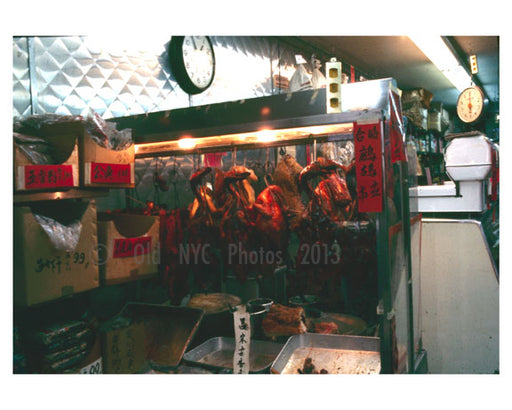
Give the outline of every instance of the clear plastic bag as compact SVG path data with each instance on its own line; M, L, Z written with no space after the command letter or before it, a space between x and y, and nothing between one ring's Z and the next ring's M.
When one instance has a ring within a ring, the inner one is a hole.
M32 163L37 165L50 164L56 164L57 162L55 152L55 148L45 140L43 138L34 136L26 135L18 133L13 133L14 143L19 149Z
M307 72L304 64L299 64L296 70L292 76L289 83L289 88L290 92L294 92L308 90L313 88L310 76Z
M83 120L86 129L90 136L96 143L104 148L115 150L124 150L133 144L132 136L130 128L118 131L115 127L115 124L109 123L102 118L93 110L90 108Z
M313 56L312 59L312 64L313 70L311 78L312 87L313 89L324 88L326 87L326 79L322 72L320 70L321 66L321 62Z
M93 110L89 108L85 114L77 116L52 114L46 114L36 115L15 119L13 126L15 144L32 160L37 164L50 164L59 163L52 155L59 147L52 147L46 140L41 130L42 125L50 125L59 123L74 122L81 122L92 139L101 147L113 150L124 150L133 144L132 134L131 129L117 130L114 123L109 123L102 118Z
M58 250L72 252L76 247L79 240L82 227L82 223L79 221L75 221L68 225L65 225L49 217L34 213L34 217L46 233L48 236L53 246Z

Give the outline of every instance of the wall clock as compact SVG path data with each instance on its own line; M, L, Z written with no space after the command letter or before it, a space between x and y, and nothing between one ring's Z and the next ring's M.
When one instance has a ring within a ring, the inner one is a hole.
M212 84L215 73L215 57L213 47L209 36L173 36L170 41L168 50L170 67L173 74L180 87L186 92L190 94L198 94L205 91Z

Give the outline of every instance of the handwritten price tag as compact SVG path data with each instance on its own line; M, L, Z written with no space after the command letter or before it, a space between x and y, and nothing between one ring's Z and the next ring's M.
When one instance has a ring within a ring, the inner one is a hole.
M360 212L381 212L383 208L382 158L381 122L369 124L354 124L354 136L356 167L357 192Z
M145 255L150 252L151 246L152 237L148 236L144 237L130 238L115 239L114 244L113 257L118 258L131 257L139 255Z
M250 340L251 336L250 315L246 310L246 305L239 305L233 314L234 318L235 342L235 350L233 360L233 374L248 374L250 367Z
M24 189L39 189L54 188L73 187L74 185L73 165L27 165L23 167L24 169Z
M115 164L101 163L91 162L91 170L90 168L91 182L94 183L108 183L131 184L131 164Z

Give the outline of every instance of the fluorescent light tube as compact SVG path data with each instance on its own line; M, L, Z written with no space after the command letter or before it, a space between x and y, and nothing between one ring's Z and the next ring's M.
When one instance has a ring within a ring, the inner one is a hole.
M456 58L440 36L420 36L418 35L409 37L416 45L460 92L472 85L471 78L462 66L461 66Z

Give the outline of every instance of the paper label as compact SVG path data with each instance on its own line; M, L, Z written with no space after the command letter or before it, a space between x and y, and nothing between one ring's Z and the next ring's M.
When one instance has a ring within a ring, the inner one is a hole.
M246 310L246 305L239 305L233 314L234 318L235 342L235 350L233 360L233 374L248 374L250 369L250 340L251 334L250 319L250 315Z
M24 189L41 189L50 188L73 187L74 185L73 165L27 165L23 167L24 177L23 181L24 183Z
M100 356L100 358L88 365L82 368L79 373L82 374L101 374L103 373L102 368L102 359Z
M131 184L131 164L115 164L101 163L91 162L90 175L91 183L108 183Z
M381 122L376 123L358 124L354 123L354 137L356 168L357 192L360 212L381 212L383 208L382 156Z
M131 257L141 255L145 255L150 253L152 237L150 236L144 236L146 237L129 238L125 238L115 239L114 241L113 258L118 258Z

